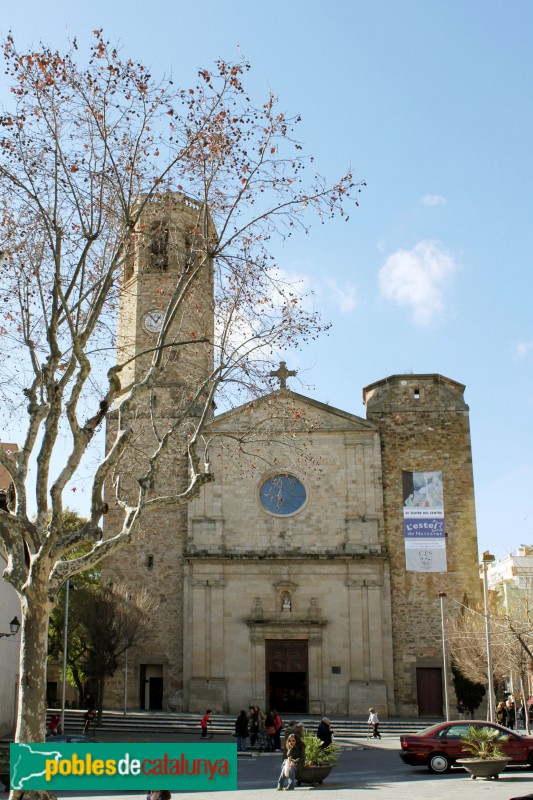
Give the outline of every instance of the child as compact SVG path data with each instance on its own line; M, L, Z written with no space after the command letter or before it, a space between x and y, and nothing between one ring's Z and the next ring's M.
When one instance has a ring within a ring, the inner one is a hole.
M370 708L369 711L368 725L372 727L372 734L373 738L377 738L381 739L381 736L379 732L379 720L378 715L374 708Z
M207 738L207 733L208 725L211 726L210 717L211 713L211 709L207 709L206 712L202 718L201 723L201 729L202 731L201 738Z
M54 715L51 719L49 725L49 729L50 735L61 735L62 733L61 719L58 715Z

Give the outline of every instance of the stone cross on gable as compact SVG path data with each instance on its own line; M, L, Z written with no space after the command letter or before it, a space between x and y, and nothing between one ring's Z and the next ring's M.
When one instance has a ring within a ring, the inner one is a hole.
M288 370L285 361L281 361L279 367L276 371L272 371L268 374L272 377L278 378L280 383L280 389L287 389L287 378L292 376L296 376L297 372L296 370Z

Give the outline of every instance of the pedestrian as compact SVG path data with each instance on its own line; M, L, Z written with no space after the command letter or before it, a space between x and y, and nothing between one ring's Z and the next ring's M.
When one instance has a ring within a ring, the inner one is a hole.
M284 748L282 766L277 785L277 790L293 790L296 777L296 769L304 764L305 760L305 744L294 734L290 734L287 738ZM287 780L287 786L284 785Z
M500 701L497 706L496 711L496 722L506 727L507 719L507 712L504 701Z
M166 790L158 790L154 791L149 791L147 795L146 800L170 800L171 796L170 791Z
M245 752L248 748L248 734L249 730L248 725L248 718L245 710L241 710L240 713L235 722L235 733L237 740L237 752Z
M296 721L292 719L288 724L287 728L285 729L284 742L284 748L286 747L286 743L290 735L295 735L298 741L302 741L303 736L304 732L302 725Z
M460 720L464 720L465 707L462 701L459 700L457 706L458 717Z
M84 715L84 726L83 731L86 736L89 732L90 728L93 727L93 733L96 723L96 712L93 708L89 708Z
M513 697L509 696L506 703L507 718L506 727L513 729L515 726L515 718L516 720L515 711L515 707Z
M211 727L210 716L212 712L211 709L207 709L201 721L201 738L207 738L208 726Z
M249 709L250 712L249 717L250 743L251 747L255 746L256 742L258 738L260 729L262 722L262 716L260 710L258 706L250 706Z
M281 718L276 709L271 709L271 715L274 721L275 728L274 747L275 751L281 751L281 731L283 723Z
M259 722L259 728L257 734L257 744L259 748L259 752L266 752L269 748L269 742L265 727L264 720L261 715Z
M276 730L273 716L270 711L265 717L264 726L265 731L267 738L267 750L270 752L274 752L275 748L275 738Z
M377 712L374 708L370 708L369 711L368 725L372 727L372 738L376 738L381 739L381 736L379 732L379 720Z
M61 719L59 715L53 715L50 720L48 727L49 731L49 734L53 736L60 735L63 733L61 723Z
M318 727L317 732L317 736L321 741L322 743L321 747L324 748L332 744L333 732L331 728L331 724L329 718L323 717Z

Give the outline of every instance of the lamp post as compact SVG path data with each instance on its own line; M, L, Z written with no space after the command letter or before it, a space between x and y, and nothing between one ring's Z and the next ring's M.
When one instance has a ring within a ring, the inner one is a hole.
M489 722L495 722L494 695L492 663L490 631L490 622L488 606L488 591L487 570L490 563L494 562L495 558L489 551L485 551L482 556L484 609L487 658L488 683L489 701Z
M10 632L0 632L0 638L9 637L13 636L17 634L20 628L20 623L16 615L9 624L10 628Z
M448 722L450 718L449 711L448 684L447 665L446 641L445 634L444 600L447 596L444 591L438 594L440 599L441 623L442 640L443 662L444 690L444 694L446 719Z
M63 663L62 686L61 720L61 727L64 734L65 731L65 716L66 694L66 681L67 659L68 635L69 600L70 584L70 579L67 579L65 597L65 613L63 639Z
M128 652L129 648L128 641L128 627L128 615L127 611L128 607L128 602L130 598L130 593L126 590L125 599L126 608L125 623L125 635L126 639L125 660L124 683L124 715L128 714L127 713L127 696L128 674Z

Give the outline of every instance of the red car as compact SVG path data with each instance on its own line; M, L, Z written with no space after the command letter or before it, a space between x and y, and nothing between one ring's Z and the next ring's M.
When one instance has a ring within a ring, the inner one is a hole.
M469 757L462 749L463 744L460 737L467 734L470 727L482 728L487 727L499 730L502 737L508 737L508 741L501 744L502 749L511 760L510 764L527 764L533 767L533 737L523 736L498 724L484 721L456 721L437 724L413 734L400 736L401 747L400 758L407 764L413 766L427 766L433 773L443 773L449 770L458 758Z

